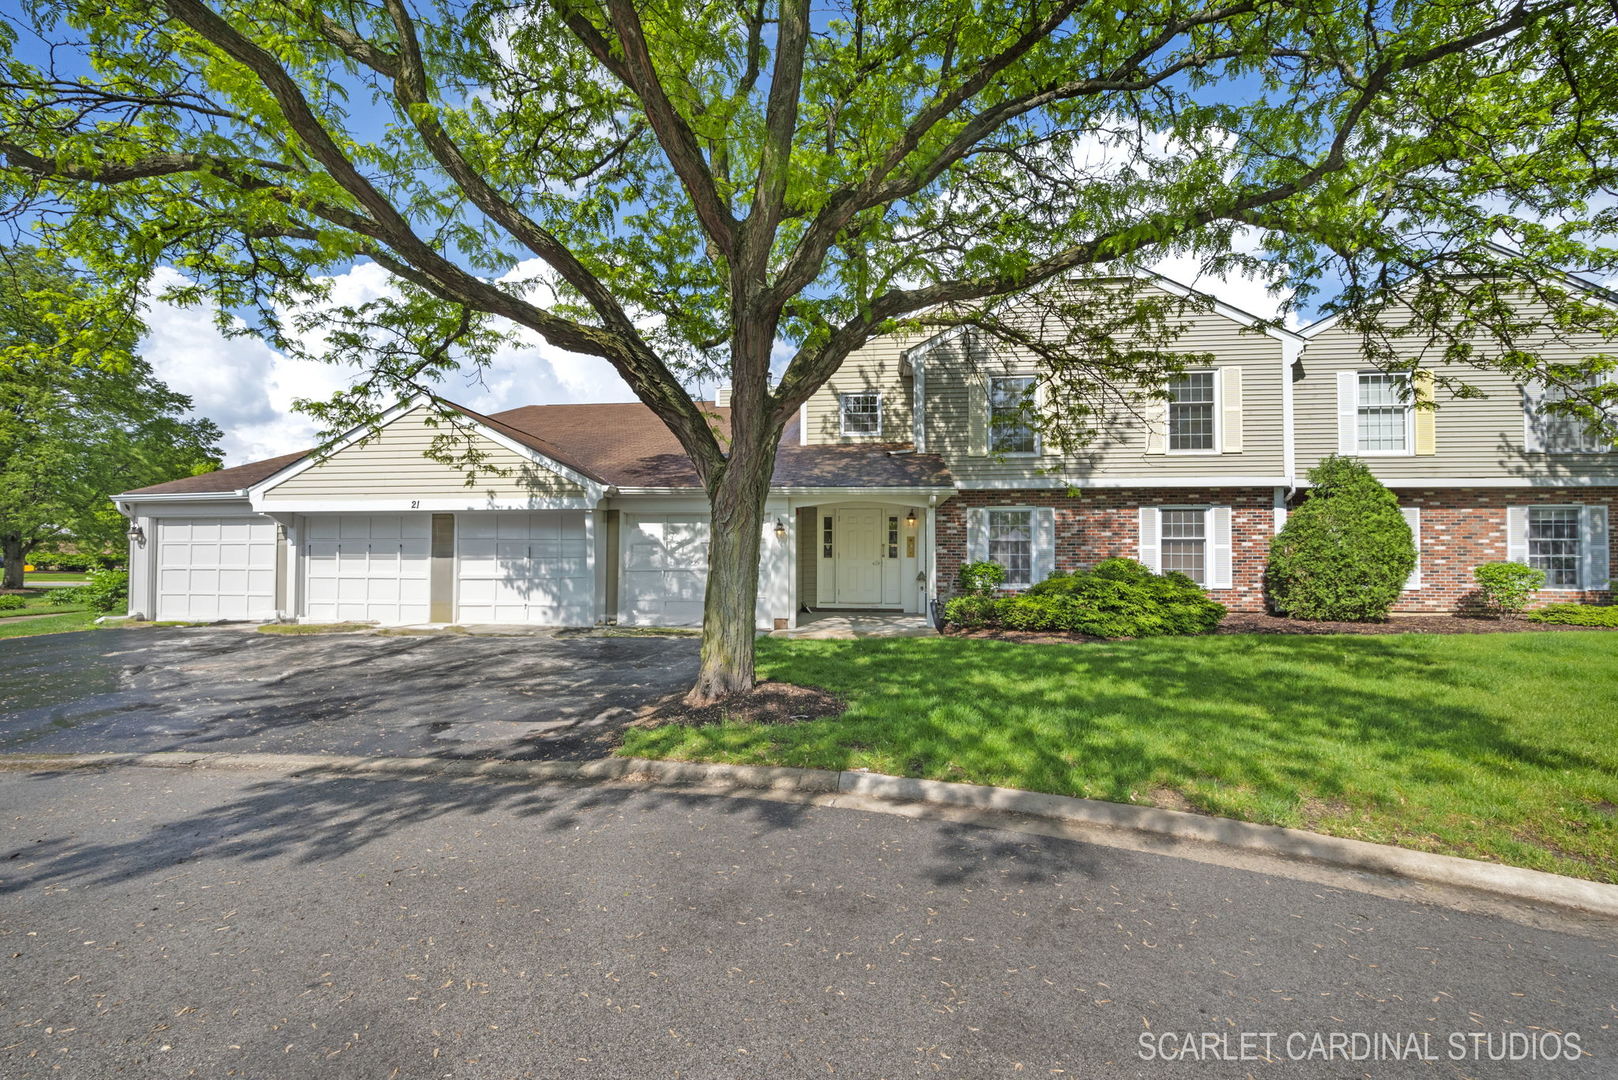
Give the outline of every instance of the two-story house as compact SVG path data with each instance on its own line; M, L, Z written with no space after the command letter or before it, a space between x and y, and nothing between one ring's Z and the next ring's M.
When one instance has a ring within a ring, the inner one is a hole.
M1168 386L1169 399L1113 419L1078 452L1056 451L1018 408L1039 374L1038 356L966 330L874 340L855 353L804 406L783 437L763 529L757 624L764 629L795 626L803 612L842 609L924 612L930 599L949 595L962 562L990 558L1006 567L1008 589L1117 555L1189 574L1234 610L1260 610L1267 547L1321 456L1335 452L1360 456L1398 493L1421 553L1399 611L1453 610L1472 590L1471 569L1482 562L1517 558L1547 571L1546 599L1605 599L1611 558L1607 510L1618 492L1618 455L1592 442L1576 424L1546 419L1537 394L1485 369L1463 373L1485 397L1436 397L1436 410L1415 406L1445 382L1441 347L1408 338L1421 363L1413 386L1367 362L1358 334L1330 319L1294 334L1202 297L1185 311L1173 349L1209 357ZM700 621L706 580L707 504L690 463L663 424L641 404L537 405L486 416L460 409L487 468L470 487L462 470L424 455L437 433L424 402L410 400L321 454L295 454L128 492L115 500L130 520L131 613L164 620L295 619L316 622L692 625ZM1558 341L1570 357L1604 350L1601 341ZM1147 286L1184 300L1190 291L1158 278ZM729 407L722 391L710 408L723 426Z

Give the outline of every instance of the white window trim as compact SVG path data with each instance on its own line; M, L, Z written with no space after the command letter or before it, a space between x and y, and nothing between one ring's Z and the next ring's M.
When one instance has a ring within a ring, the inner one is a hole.
M1597 457L1618 453L1618 445L1610 445L1603 449L1562 449L1548 445L1547 432L1544 427L1552 418L1542 411L1548 388L1540 386L1531 406L1525 400L1525 413L1530 423L1538 422L1541 426L1541 436L1542 444L1538 452L1554 457L1571 457L1584 456ZM1604 382L1611 382L1615 377L1613 372L1606 372L1596 377Z
M1405 448L1401 450L1366 450L1360 445L1358 426L1358 411L1359 407L1357 395L1355 401L1356 414L1355 443L1357 456L1397 458L1415 456L1414 433L1414 402L1412 398L1403 402L1405 435L1404 436ZM1403 380L1407 390L1412 390L1412 379L1408 374L1391 373L1377 369L1361 369L1356 371L1356 395L1358 390L1359 378L1366 375L1385 375L1394 374Z
M990 514L997 512L1025 512L1029 514L1030 548L1030 577L1037 577L1040 565L1038 514L1044 507L1020 504L1016 505L989 505L978 508L982 511L983 551L985 561L994 561L989 553L990 535ZM1003 583L997 587L998 591L1005 592L1022 591L1031 587L1037 580L1024 583Z
M880 391L860 391L838 392L839 414L839 438L881 438L884 424L884 407L883 396ZM876 411L877 423L875 432L850 432L846 426L847 409L846 398L855 397L875 396L876 401Z
M1167 573L1162 567L1162 553L1164 541L1162 514L1166 511L1199 511L1204 514L1203 559L1203 581L1198 584L1204 591L1223 587L1212 585L1214 575L1213 556L1214 542L1213 531L1213 504L1165 504L1156 506L1158 523L1157 527L1158 573Z
M994 448L994 384L996 380L1007 379L1028 379L1032 381L1037 403L1040 391L1038 376L1036 372L1002 372L988 377L986 401L985 434L986 449L989 455L1011 459L1032 459L1042 457L1044 450L1042 436L1037 426L1031 425L1035 448L1031 451L999 451ZM1008 509L1003 506L995 509Z
M1573 585L1554 585L1547 583L1539 591L1566 593L1588 592L1584 585L1589 573L1585 564L1584 520L1585 504L1548 504L1534 503L1527 506L1523 521L1524 562L1533 567L1531 551L1533 511L1539 509L1575 510L1578 526L1578 535L1576 539L1577 583Z
M1172 400L1164 402L1164 426L1163 445L1165 454L1175 456L1216 456L1223 453L1223 396L1222 379L1218 367L1185 370L1181 375L1208 374L1212 375L1213 393L1213 423L1212 446L1207 449L1172 449Z

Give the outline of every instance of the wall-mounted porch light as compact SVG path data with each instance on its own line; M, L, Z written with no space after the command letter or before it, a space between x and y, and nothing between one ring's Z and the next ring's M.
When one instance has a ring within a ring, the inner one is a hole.
M144 546L145 540L144 530L138 522L132 521L127 531L128 538L138 546Z
M912 507L908 511L905 520L905 525L909 528L914 529L917 525L918 521L916 509Z
M774 531L775 535L778 540L784 540L787 535L787 526L783 519L777 518L774 527Z

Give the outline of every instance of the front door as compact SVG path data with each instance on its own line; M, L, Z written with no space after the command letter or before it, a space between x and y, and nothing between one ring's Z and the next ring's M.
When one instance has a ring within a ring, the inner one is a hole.
M837 509L835 530L836 546L834 565L836 578L836 603L842 605L880 605L883 593L882 513L879 508L855 508Z

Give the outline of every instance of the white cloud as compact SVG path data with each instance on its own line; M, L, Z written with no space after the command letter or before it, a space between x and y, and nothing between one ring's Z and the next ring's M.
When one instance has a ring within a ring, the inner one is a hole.
M153 299L146 312L149 331L141 352L168 386L193 398L195 414L213 419L224 430L225 465L237 465L308 448L317 441L318 425L291 407L297 398L323 399L352 383L357 373L351 368L288 357L254 337L227 337L219 331L214 307L183 307ZM605 361L557 350L533 336L501 350L481 381L473 371L449 376L441 388L445 396L479 412L494 412L529 404L632 400L629 389ZM360 264L333 279L333 300L354 304L379 295L387 288L387 275L373 264ZM176 270L163 268L156 279L154 293L185 280ZM319 335L304 338L303 345L319 344Z

